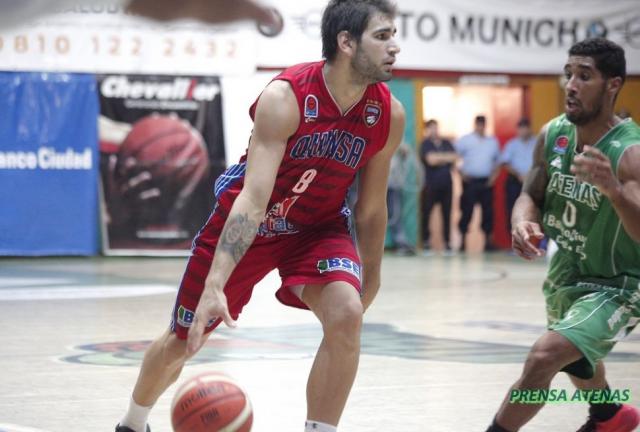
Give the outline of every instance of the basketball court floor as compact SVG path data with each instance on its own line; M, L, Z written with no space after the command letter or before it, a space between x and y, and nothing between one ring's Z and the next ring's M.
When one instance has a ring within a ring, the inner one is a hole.
M541 288L546 262L529 263L504 253L447 257L384 257L382 291L365 317L360 370L339 429L344 432L484 432L510 384L518 377L528 348L544 330L545 316ZM186 258L47 258L43 259L0 259L0 325L3 333L0 354L0 432L112 431L125 410L146 343L166 329ZM273 298L279 279L272 273L254 290L254 297L241 316L238 329L221 329L185 370L178 383L203 371L223 371L235 377L250 395L254 408L254 432L302 432L305 418L305 389L307 374L322 333L311 313L283 307ZM640 405L640 334L634 334L617 346L607 365L612 389L631 389L631 404ZM572 432L584 422L588 406L582 403L548 405L523 431L542 432ZM170 432L170 405L175 385L160 400L149 418L153 432ZM558 375L551 388L574 392L567 378Z

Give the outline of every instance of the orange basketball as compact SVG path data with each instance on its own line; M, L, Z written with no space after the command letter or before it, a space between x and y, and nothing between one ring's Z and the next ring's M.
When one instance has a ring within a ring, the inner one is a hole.
M249 432L252 426L253 416L251 404L247 395L233 379L223 373L203 373L188 380L179 388L174 396L171 410L173 431L178 432Z

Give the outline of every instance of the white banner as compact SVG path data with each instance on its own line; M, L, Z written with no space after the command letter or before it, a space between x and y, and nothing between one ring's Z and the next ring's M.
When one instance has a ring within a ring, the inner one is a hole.
M251 73L257 66L278 68L321 58L320 22L325 0L264 0L275 6L284 16L285 30L275 38L262 38L249 23L215 27L186 22L163 25L124 14L120 5L78 6L15 29L0 31L0 67L4 70L33 70L58 71L230 75ZM398 29L397 37L402 49L395 67L403 69L503 73L556 74L561 71L569 46L587 36L604 35L625 47L629 74L640 74L640 0L529 0L525 2L509 0L451 0L447 1L397 0L399 12L396 22Z
M255 29L246 24L230 26L207 26L192 22L182 21L166 24L154 22L124 13L122 6L94 4L69 8L63 12L45 17L16 28L0 31L0 69L5 70L86 72L155 73L197 75L232 75L252 73L255 69L257 35Z
M452 0L446 1L397 0L399 12L396 22L398 30L397 38L402 49L395 67L403 69L501 73L559 74L566 60L568 47L589 36L605 36L623 46L626 51L628 74L640 74L640 0L529 0L524 2L509 0ZM265 67L281 67L300 62L316 60L321 57L320 21L324 3L311 0L272 0L273 4L285 14L285 29L281 35L272 39L259 38L258 65Z

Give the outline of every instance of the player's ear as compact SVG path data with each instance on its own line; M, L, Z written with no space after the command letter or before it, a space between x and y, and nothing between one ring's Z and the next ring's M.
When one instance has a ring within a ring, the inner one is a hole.
M612 77L614 78L609 78L607 81L607 90L613 94L613 95L618 94L618 93L621 89L622 85L622 78L620 77Z
M355 51L355 41L351 34L345 30L338 33L337 37L338 49L346 54L350 57Z

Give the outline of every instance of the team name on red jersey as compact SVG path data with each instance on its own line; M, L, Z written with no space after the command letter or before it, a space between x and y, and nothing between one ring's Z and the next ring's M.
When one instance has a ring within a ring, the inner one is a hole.
M363 156L366 145L366 141L363 137L356 136L345 130L334 129L334 130L310 134L299 137L290 152L291 159L300 159L321 158L332 159L342 163L348 167L355 169Z

